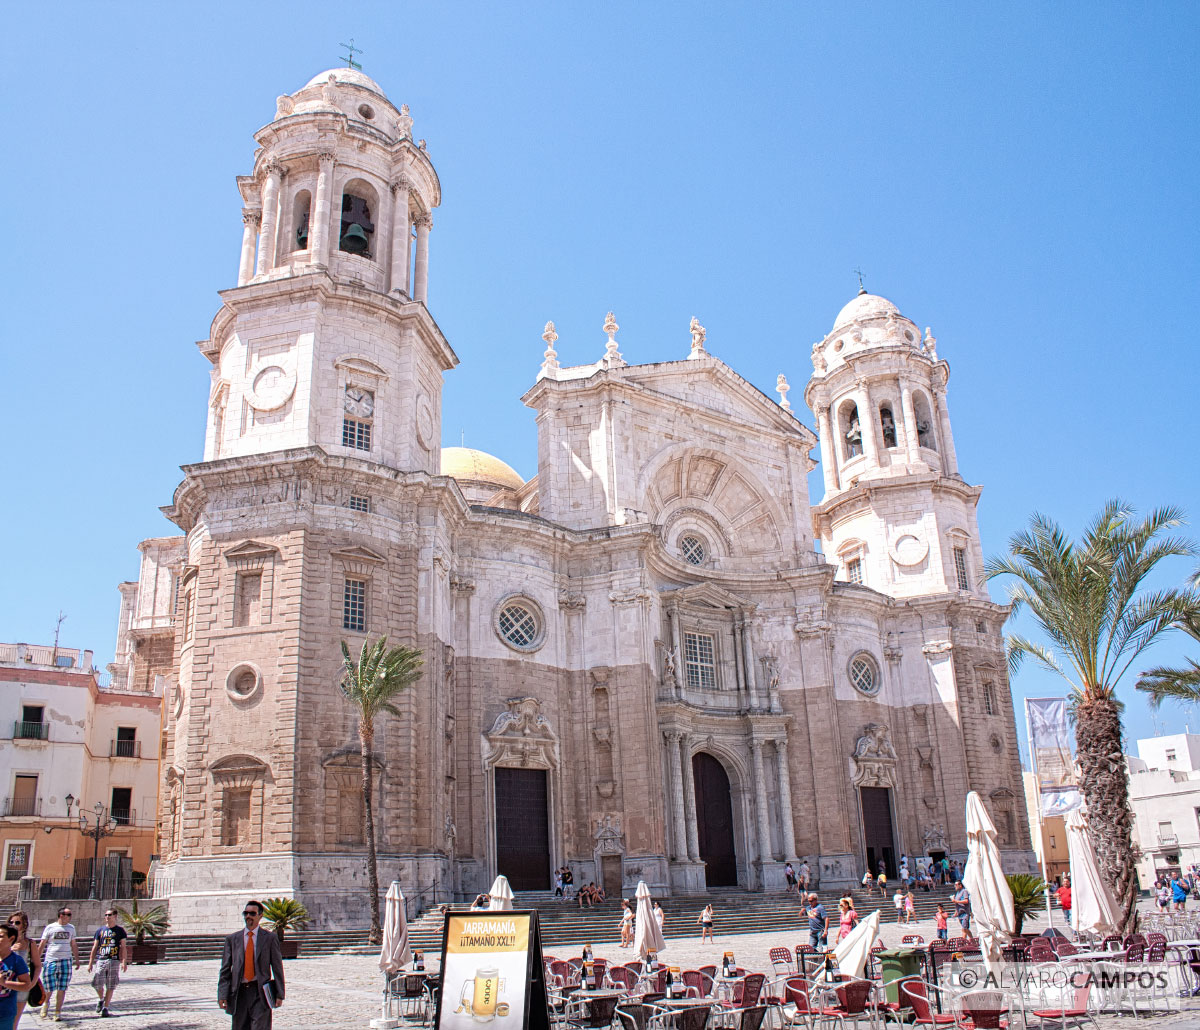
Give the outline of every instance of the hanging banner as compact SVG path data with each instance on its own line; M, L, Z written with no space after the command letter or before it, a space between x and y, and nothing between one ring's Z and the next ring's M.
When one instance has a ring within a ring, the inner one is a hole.
M1031 760L1038 786L1042 817L1063 816L1083 803L1075 775L1071 735L1066 698L1030 698L1025 701Z
M486 1025L496 1030L544 1030L549 1026L543 963L536 911L510 911L447 913L443 941L441 981L435 1026L440 1030L478 1030Z

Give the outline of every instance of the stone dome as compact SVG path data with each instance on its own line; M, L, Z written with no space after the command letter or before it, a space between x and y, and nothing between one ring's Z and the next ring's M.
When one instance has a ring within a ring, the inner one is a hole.
M332 74L339 84L348 85L355 85L367 89L385 99L386 95L383 90L374 80L357 70L346 67L337 67L321 72L308 81L303 88L307 89L314 86L324 85Z
M523 478L510 466L499 458L476 449L461 447L448 447L441 450L441 474L450 476L460 481L493 486L498 489L505 488L519 491L525 484Z
M890 313L900 317L899 309L890 301L883 297L867 293L860 293L840 310L833 325L834 330L857 319L865 319L877 316L885 316Z

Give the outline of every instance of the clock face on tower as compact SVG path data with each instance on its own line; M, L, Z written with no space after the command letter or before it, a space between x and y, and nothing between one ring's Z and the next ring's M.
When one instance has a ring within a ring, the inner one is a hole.
M372 391L351 385L347 385L345 394L344 409L347 414L357 418L368 418L372 416L374 407L374 395Z

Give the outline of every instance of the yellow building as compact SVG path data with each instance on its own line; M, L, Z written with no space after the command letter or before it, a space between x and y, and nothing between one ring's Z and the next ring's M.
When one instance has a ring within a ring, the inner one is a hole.
M1043 821L1039 818L1039 799L1036 775L1025 771L1023 778L1032 845L1040 865L1044 863L1044 874L1048 880L1069 872L1069 858L1064 818L1060 816L1049 817Z
M0 904L15 903L20 889L25 899L86 896L91 886L91 860L98 859L99 888L112 896L128 896L133 872L146 873L154 852L161 711L161 693L101 688L90 651L23 644L0 644L0 812ZM81 816L92 829L98 822L104 831L99 838L84 836Z

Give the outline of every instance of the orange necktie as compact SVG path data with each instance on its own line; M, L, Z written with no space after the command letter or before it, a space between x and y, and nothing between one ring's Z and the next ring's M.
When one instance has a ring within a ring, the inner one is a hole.
M244 972L244 981L256 980L254 946L254 936L252 932L247 932L246 938Z

